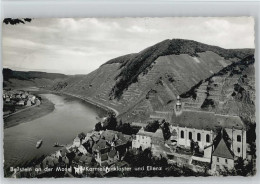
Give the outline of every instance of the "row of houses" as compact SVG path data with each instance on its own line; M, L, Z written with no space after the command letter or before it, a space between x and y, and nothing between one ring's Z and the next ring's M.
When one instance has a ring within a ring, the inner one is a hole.
M67 174L78 175L84 175L85 168L88 166L99 168L98 167L106 168L117 167L125 167L129 165L122 159L125 153L131 146L132 136L123 134L119 132L111 130L106 130L104 131L93 131L86 134L81 133L74 139L72 144L56 151L56 152L44 158L44 160L36 166L42 169L38 174L39 175L44 174L51 171L43 171L43 168L54 168L60 167L65 168ZM103 176L108 173L101 170L97 171L100 176Z
M3 101L6 103L12 103L19 106L30 106L36 104L40 104L40 100L34 95L27 93L29 92L23 91L4 91L3 96Z
M75 147L83 154L93 154L94 157L96 161L100 166L109 165L110 165L121 159L126 150L131 146L132 136L124 134L123 133L111 130L104 130L106 131L102 131L98 132L94 131L90 133L87 133L86 136L81 137L77 136L74 140L73 143L73 147Z

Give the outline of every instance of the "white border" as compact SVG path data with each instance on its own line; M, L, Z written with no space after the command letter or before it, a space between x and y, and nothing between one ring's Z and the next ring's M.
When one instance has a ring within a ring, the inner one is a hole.
M259 134L259 109L259 73L260 69L259 60L259 35L260 1L246 1L228 2L223 0L211 2L203 0L199 1L192 1L186 0L182 1L158 0L128 0L95 0L45 0L0 0L1 11L0 9L1 22L5 17L14 18L47 18L70 17L146 17L193 16L253 16L255 19L255 29L256 61L255 65L256 71L256 102L257 136ZM238 184L243 183L260 183L259 154L259 141L257 137L257 175L253 177L197 177L186 177L150 178L106 178L102 179L94 178L95 179L88 178L80 179L76 178L52 179L9 179L3 178L3 162L0 163L0 183L8 184L15 183L57 183L61 184L66 183L99 183L103 182L110 183L120 183L124 182L124 184L133 183L207 183L234 183ZM0 141L0 147L1 153L0 157L3 161L3 141ZM3 125L0 129L1 140L3 140ZM2 96L2 84L1 89L0 93ZM1 25L1 36L2 34L2 23ZM0 83L2 83L2 74ZM1 107L2 105L2 97L1 99ZM2 57L1 58L1 66L2 64ZM2 111L0 111L1 115L2 117Z

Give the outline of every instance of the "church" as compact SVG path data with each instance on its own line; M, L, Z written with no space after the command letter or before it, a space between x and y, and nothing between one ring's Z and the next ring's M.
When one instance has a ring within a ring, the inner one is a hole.
M180 97L178 96L176 104L174 108L173 122L172 122L170 127L171 135L171 140L181 147L190 148L191 141L197 142L201 151L203 151L207 148L212 147L211 155L210 155L212 162L217 161L224 159L224 162L219 162L219 166L220 169L222 165L228 162L233 163L233 164L228 164L230 169L230 165L235 165L233 162L235 157L242 157L244 160L246 157L246 130L244 124L239 116L223 115L212 112L201 111L197 110L183 109L184 105L181 101ZM218 145L213 146L214 141L219 132L224 130L227 133L228 140L224 141L220 141ZM228 158L224 158L226 154L218 154L224 152L219 148L219 146L223 147L229 150ZM214 166L218 165L217 163L212 163ZM225 147L229 144L228 148ZM229 155L233 155L233 158ZM233 161L228 161L233 159Z

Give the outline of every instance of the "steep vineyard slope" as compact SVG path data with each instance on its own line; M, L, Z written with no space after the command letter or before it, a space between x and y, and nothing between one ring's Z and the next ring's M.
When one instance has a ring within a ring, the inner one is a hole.
M112 107L120 112L120 117L129 121L145 119L148 117L159 117L166 114L171 111L177 95L183 94L194 86L230 65L239 61L255 51L249 49L239 50L230 50L204 44L189 40L173 39L175 40L166 40L135 54L130 54L113 59L102 65L98 69L87 75L70 77L62 81L55 84L52 89L61 92L76 95L86 99Z

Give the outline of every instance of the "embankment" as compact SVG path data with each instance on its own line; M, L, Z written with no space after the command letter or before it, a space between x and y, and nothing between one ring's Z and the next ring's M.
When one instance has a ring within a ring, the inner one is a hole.
M117 117L119 114L119 112L115 109L111 107L98 102L92 100L92 99L81 97L83 96L75 95L70 93L62 92L50 91L50 93L54 93L58 94L71 96L77 98L78 98L84 101L100 108L106 110L104 111L112 110L116 115Z
M41 95L42 100L40 105L34 106L23 110L23 111L15 113L16 114L11 115L6 118L4 118L4 128L7 128L18 125L18 124L28 122L46 115L53 111L54 109L55 108L53 103L46 98L42 96Z

